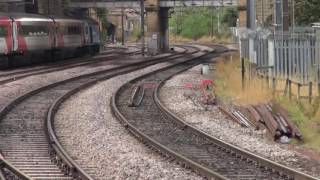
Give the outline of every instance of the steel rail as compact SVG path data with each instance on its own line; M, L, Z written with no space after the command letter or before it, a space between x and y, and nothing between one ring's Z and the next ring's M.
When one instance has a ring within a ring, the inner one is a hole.
M158 108L171 119L182 127L190 133L195 134L201 138L206 139L214 143L217 148L244 161L253 163L256 162L261 167L272 171L272 173L278 173L282 177L287 177L292 179L301 180L315 180L316 178L306 174L282 165L261 157L247 151L241 149L211 136L202 131L201 131L187 123L172 113L165 107L164 107L159 98L159 90L162 86L164 82L173 76L186 70L193 66L182 70L175 73L164 79L161 79L160 84L157 85L153 94L153 98ZM114 114L119 120L127 129L130 132L136 137L158 151L162 154L168 155L183 163L185 166L190 167L200 172L209 178L222 179L228 179L223 175L213 171L207 167L200 164L176 152L157 141L150 136L140 130L127 119L130 118L125 116L118 107L117 102L121 91L129 84L134 84L139 81L158 72L164 71L169 68L165 68L160 70L141 76L131 81L120 87L116 93L112 98L111 106Z
M20 96L9 103L1 109L0 114L1 119L12 109L17 105L26 99L30 97L48 89L56 87L73 81L80 80L84 78L89 78L96 75L100 75L111 71L116 73L113 75L117 75L133 71L152 65L162 62L168 61L179 58L184 56L184 54L180 53L178 54L174 54L170 57L154 58L152 60L133 63L127 65L109 69L87 74L57 82L49 85L44 86L26 93ZM73 174L77 177L82 177L86 180L87 175L80 167L76 165L63 149L57 140L54 134L52 136L52 126L48 124L44 127L48 127L49 132L47 131L49 145L51 146L52 150L58 150L52 155L59 157L59 164L65 173ZM99 81L101 78L97 80L92 79L91 83L93 84ZM51 108L48 113L53 112ZM186 53L185 56L189 55L191 53ZM125 66L129 69L124 70ZM105 76L105 78L112 77L110 76ZM194 53L196 52L191 52ZM49 117L51 116L46 116Z
M85 62L85 60L82 60L82 62L78 62L66 63L59 64L52 66L45 67L35 70L32 69L20 72L14 73L8 76L14 76L4 79L0 79L0 85L4 84L18 80L31 76L43 74L60 71L77 67L90 65L93 64L97 64L102 62L111 61L115 60L116 57L120 57L124 55L113 55L115 56L110 56L103 59L104 58L99 58ZM124 56L129 56L134 54L138 52L131 52L129 53L125 53ZM26 73L28 74L23 74ZM0 76L1 78L1 74Z
M88 57L80 57L76 58L72 58L62 61L49 62L45 62L42 64L38 64L40 65L35 67L29 66L27 66L19 68L14 69L9 69L1 70L0 77L3 77L11 75L15 75L19 73L26 73L31 72L35 70L40 70L45 69L50 66L51 67L57 67L65 65L71 65L76 63L80 63L88 61ZM124 52L120 52L118 48L113 48L113 50L100 52L100 53L95 56L90 56L93 58L100 55L109 55L107 54L115 55L119 55L117 54L122 53ZM129 52L123 54L130 54L139 51L135 51L133 52ZM13 72L10 71L15 71Z
M31 179L31 178L22 172L18 169L14 167L11 163L7 161L2 157L0 157L0 179L6 180L5 176L2 172L1 170L5 168L6 169L13 173L16 176L22 180L27 180Z
M259 163L261 167L264 167L269 168L278 172L281 174L288 175L294 179L297 180L314 180L318 179L309 175L293 169L265 158L252 153L248 151L226 142L214 137L203 131L188 123L176 115L167 108L161 101L159 97L160 91L160 89L168 79L172 78L175 75L172 75L159 83L154 92L154 100L158 107L164 113L186 128L190 129L192 132L196 133L200 136L213 142L225 150L230 151L230 154L235 153L244 160L248 161L249 160L255 161ZM180 73L183 71L179 72Z
M98 74L105 73L111 70L120 70L124 67L123 66L119 66L119 67L104 69L106 70L102 70L91 73L86 74L71 78L61 81L48 85L46 85L35 90L33 90L24 94L13 100L6 105L1 109L0 110L0 121L8 111L14 107L14 105L20 103L21 101L22 100L27 98L27 96L36 94L39 92L44 90L48 88L54 87L54 86L69 82L79 79L84 78L88 76L93 76ZM152 65L150 62L155 62L152 64L156 64L157 63L166 61L166 59L164 58L177 58L184 54L185 52L184 50L184 52L171 55L170 57L163 57L153 58L153 59L147 62L145 61L136 62L128 65L126 66L136 66L141 64L148 63L148 62Z
M120 72L110 75L97 79L91 81L74 88L63 95L54 102L51 106L47 114L46 124L48 137L50 140L50 144L55 152L56 153L61 154L63 159L69 167L67 168L71 169L75 169L77 171L73 171L73 173L78 172L78 173L79 174L74 177L79 177L82 179L89 180L93 180L94 178L92 177L83 170L78 163L73 160L68 154L59 141L54 129L54 118L56 113L63 102L64 102L73 95L80 91L93 85L101 81L117 76L131 72L136 70L138 69L133 69L128 71ZM189 54L193 54L197 52L193 52Z
M130 81L118 89L112 98L111 104L112 112L128 131L141 141L145 142L154 149L158 150L157 151L165 156L169 155L170 156L182 162L183 162L185 167L190 167L195 170L199 172L203 175L209 178L210 178L214 177L218 179L225 180L226 178L215 172L193 161L174 151L168 148L155 140L141 131L128 121L128 119L122 114L117 106L117 102L116 104L117 99L120 94L121 90L125 87L126 84L130 84L135 82L146 77L154 74L180 65L186 62L182 63L174 64L174 65L157 70L146 74ZM192 58L190 61L193 61L203 57L213 52L207 52L207 53L199 57Z

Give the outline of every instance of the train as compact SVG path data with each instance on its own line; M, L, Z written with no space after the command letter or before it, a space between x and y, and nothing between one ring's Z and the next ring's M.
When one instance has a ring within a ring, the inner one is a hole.
M4 68L16 65L22 65L29 64L41 61L56 60L82 56L86 54L92 55L98 53L99 53L101 44L100 35L100 28L98 22L90 18L79 18L52 16L48 16L39 14L17 13L0 13L0 67Z

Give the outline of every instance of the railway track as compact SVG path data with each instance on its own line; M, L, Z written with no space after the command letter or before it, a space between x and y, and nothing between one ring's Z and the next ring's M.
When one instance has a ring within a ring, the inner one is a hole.
M238 148L232 145L215 138L193 127L177 117L164 107L159 99L159 89L167 79L202 62L200 61L190 61L190 62L177 65L147 74L127 83L120 88L114 96L111 104L113 111L116 116L128 130L130 132L149 147L161 153L162 155L173 159L185 167L194 169L208 178L221 179L257 179L261 180L265 179L282 180L302 180L317 179L308 175L273 162Z
M0 149L5 160L0 161L5 165L0 167L1 172L5 172L3 176L16 176L22 179L44 179L48 180L53 179L92 179L90 175L97 173L85 164L80 164L80 166L71 158L68 155L61 145L55 134L54 128L52 124L55 110L64 99L70 96L74 93L99 81L130 72L158 63L168 61L175 63L183 60L183 56L189 56L199 51L189 48L190 53L182 54L175 54L169 57L165 57L161 59L157 58L150 60L127 64L114 68L100 71L76 77L45 86L29 92L15 99L6 106L0 112Z
M71 58L73 59L69 59L66 61L47 62L34 66L30 65L28 66L16 68L11 68L5 69L0 71L0 77L2 77L10 75L16 73L23 73L44 68L46 68L46 66L53 66L61 64L66 64L66 65L78 62L82 62L87 60L84 58ZM110 54L114 55L116 54L125 53L125 51L120 48L107 48L99 53L99 55L106 55ZM95 57L94 55L93 57Z
M131 56L140 53L139 51L134 51L132 52L123 53L121 54L113 53L107 56L102 54L94 57L88 58L78 58L74 60L65 62L60 62L53 64L48 63L48 66L41 67L37 68L28 68L24 70L12 72L1 73L0 76L0 85L15 81L21 79L31 76L35 75L39 75L54 72L61 71L67 69L83 66L87 66L96 64L108 61L114 61L118 59L118 58L122 58L126 56Z

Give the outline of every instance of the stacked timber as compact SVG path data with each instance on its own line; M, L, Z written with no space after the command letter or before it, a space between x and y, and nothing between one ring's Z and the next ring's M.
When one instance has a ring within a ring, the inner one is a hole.
M266 126L270 133L275 139L279 139L280 138L282 134L278 124L276 120L275 120L273 115L270 111L266 105L262 104L258 105L256 105L255 108L261 116L265 126Z
M244 107L239 107L231 105L221 105L219 108L235 122L246 128L253 127L257 130L267 129L271 136L275 141L280 140L281 143L283 139L295 138L302 141L302 135L300 131L294 123L290 120L289 116L285 110L279 105L275 103L268 103L264 104L252 105Z
M238 108L230 105L222 105L224 106L219 106L220 110L228 116L235 122L239 124L243 127L249 128L254 126L254 124L252 124L245 114L241 112Z
M267 128L269 132L275 140L279 140L282 137L293 138L297 138L298 140L302 140L302 135L300 131L294 123L290 120L288 115L284 109L279 105L273 103L269 103L267 104L261 104L253 106L249 106L245 108L249 113L248 113L250 118L249 119L255 123L256 129L259 129L259 126L262 124Z
M291 134L291 137L298 138L296 139L301 140L303 139L302 134L298 127L291 121L290 120L289 116L285 109L283 109L280 105L276 103L272 103L273 108L274 108L276 113L281 117L282 122L284 122L289 130Z

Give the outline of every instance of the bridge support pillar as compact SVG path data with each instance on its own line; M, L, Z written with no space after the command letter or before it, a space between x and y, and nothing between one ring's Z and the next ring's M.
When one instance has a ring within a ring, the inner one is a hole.
M148 54L153 55L163 52L169 49L169 42L168 21L168 12L169 8L161 8L158 6L147 6L146 4L147 19L146 17L147 31L147 46Z

